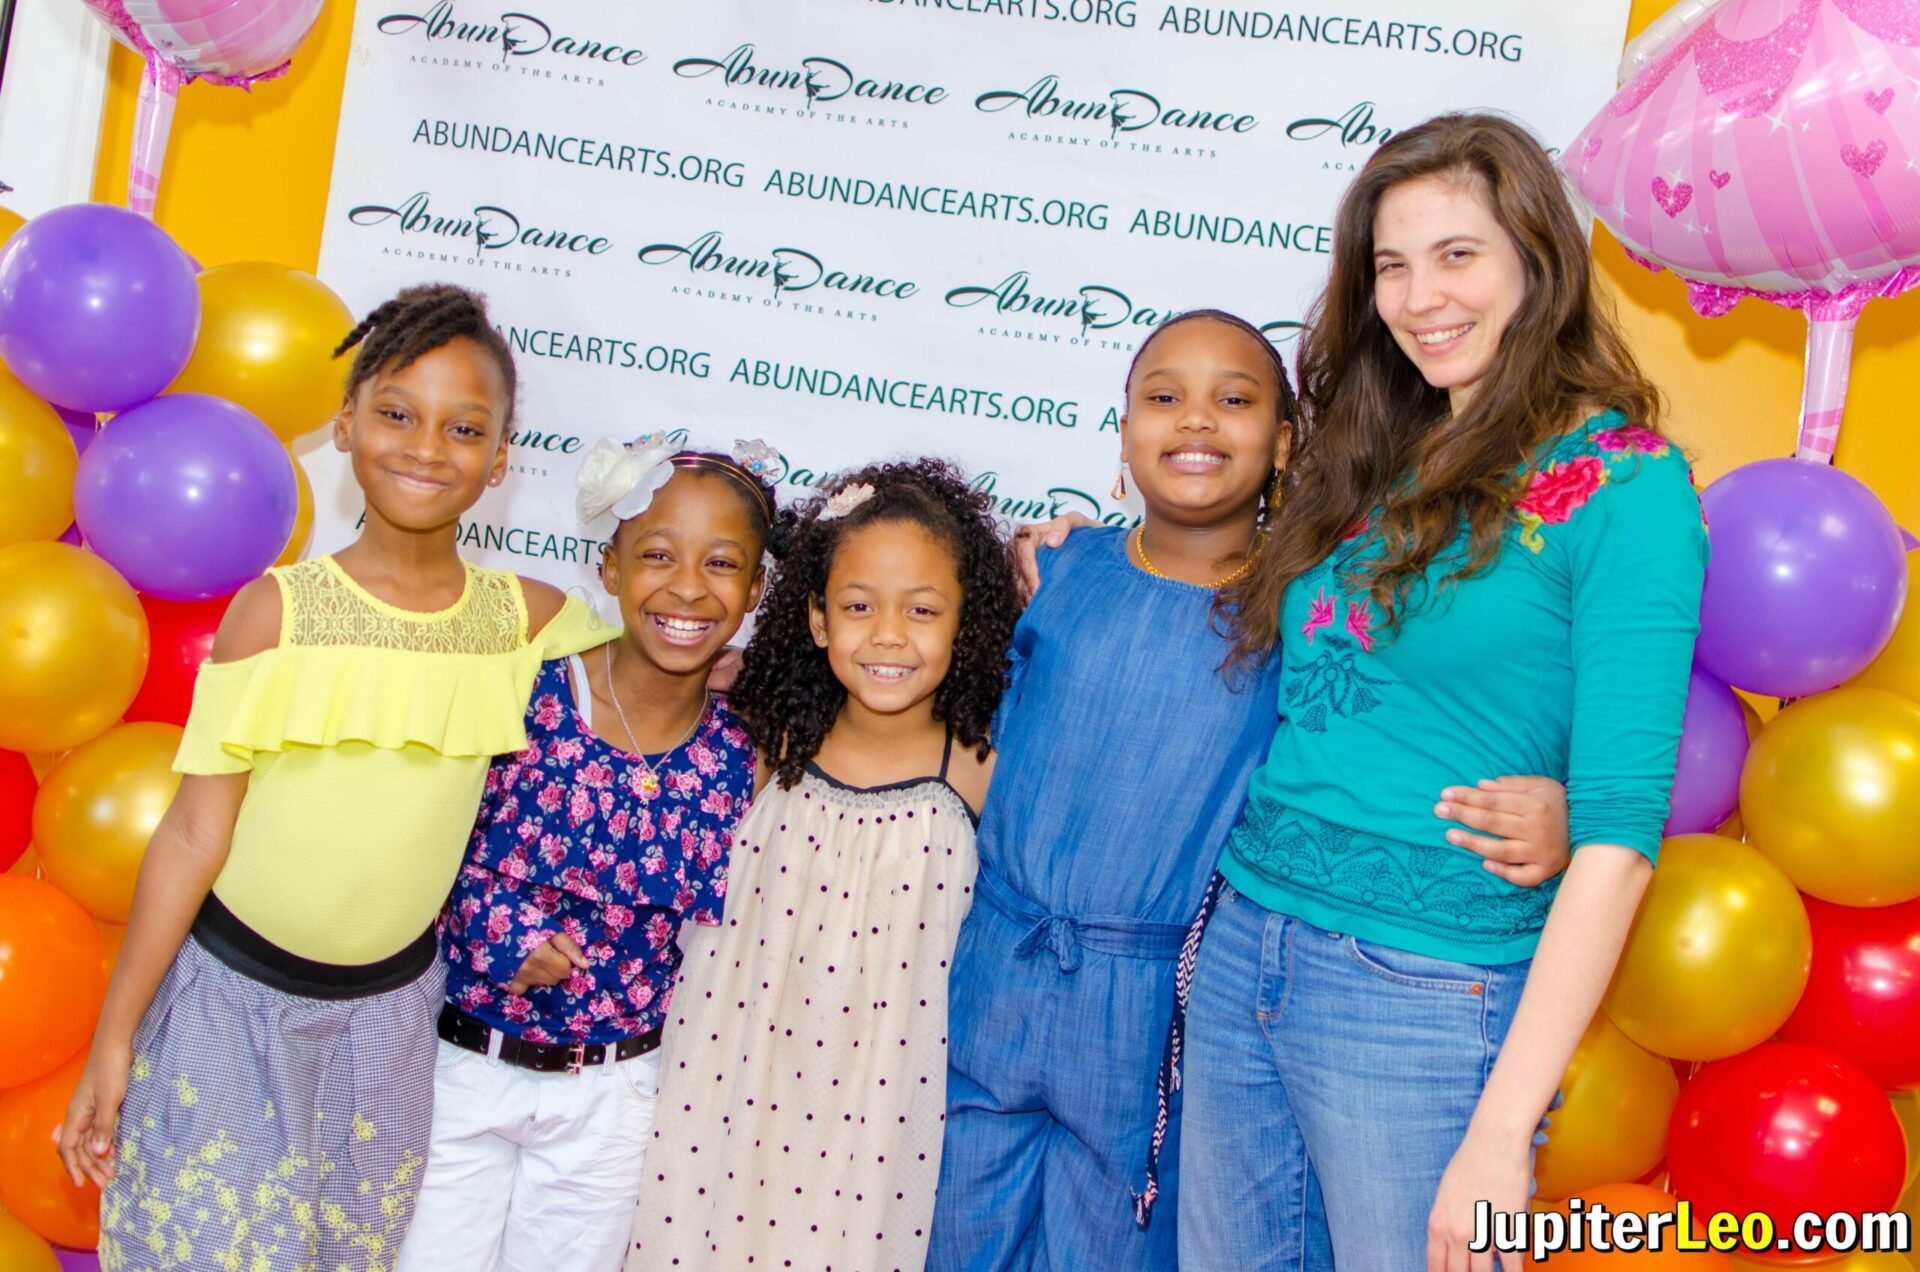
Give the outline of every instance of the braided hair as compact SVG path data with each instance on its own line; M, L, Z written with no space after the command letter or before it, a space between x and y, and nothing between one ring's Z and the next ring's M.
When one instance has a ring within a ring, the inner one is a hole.
M512 351L490 321L483 296L453 284L425 284L402 289L395 297L379 305L351 330L334 351L335 358L358 346L344 389L344 397L350 400L361 385L382 371L400 371L426 354L459 338L471 339L492 356L501 373L507 390L508 410L502 429L511 425L513 405L517 392L517 376Z
M1008 679L1008 647L1019 611L1012 570L988 494L973 488L955 466L931 458L866 467L837 479L825 493L804 503L787 554L767 592L732 695L732 706L747 723L783 788L793 787L819 750L845 701L847 692L832 672L826 652L814 643L809 624L809 602L822 603L836 550L853 532L880 522L906 522L922 528L950 550L962 588L962 603L948 673L933 694L933 716L950 726L956 738L984 760L990 750L989 727ZM844 516L823 520L819 517L831 493L864 482L875 494Z

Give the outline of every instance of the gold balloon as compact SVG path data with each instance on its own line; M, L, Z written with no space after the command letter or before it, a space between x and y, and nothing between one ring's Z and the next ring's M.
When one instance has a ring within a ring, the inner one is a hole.
M1867 668L1848 683L1853 686L1882 688L1920 703L1920 553L1908 552L1907 557L1908 584L1906 605L1890 642Z
M122 723L70 753L43 781L34 804L34 838L48 879L99 919L124 924L129 916L139 866L149 840L178 788L180 777L170 768L182 736L181 727L158 722Z
M73 521L73 493L78 454L74 443L57 412L4 371L0 369L0 547L20 542L57 539Z
M1810 974L1811 932L1804 906L1787 875L1750 846L1714 835L1689 835L1666 839L1604 1003L1607 1016L1628 1038L1660 1056L1706 1061L1736 1054L1768 1039L1795 1008Z
M4 243L17 230L26 223L25 218L5 208L0 208L0 245Z
M1847 906L1884 906L1920 897L1920 705L1883 689L1843 687L1791 704L1767 724L1749 752L1740 783L1740 806L1749 842L1782 868L1800 890L1824 900Z
M10 1272L61 1272L61 1264L52 1247L41 1237L12 1215L0 1209L0 1268Z
M1889 1093L1889 1097L1905 1133L1909 1160L1905 1183L1911 1187L1920 1177L1920 1090L1904 1090Z
M1920 1233L1920 1182L1916 1182L1905 1193L1898 1204L1897 1210L1909 1217L1910 1233ZM1916 1244L1915 1249L1907 1255L1916 1268L1920 1268L1920 1244Z
M320 427L341 407L346 366L332 356L336 346L354 326L353 314L334 292L312 275L275 264L245 261L204 270L198 277L202 308L201 329L189 362L167 392L198 392L226 398L254 413L285 441Z
M297 491L296 518L286 546L274 564L278 566L289 565L299 560L311 541L314 516L314 497L310 482L297 458L289 455L296 481Z
M1801 1266L1817 1266L1819 1272L1911 1272L1914 1266L1905 1255L1889 1252L1854 1253L1836 1260ZM1732 1259L1732 1268L1781 1272L1782 1267L1793 1266L1777 1262L1762 1263L1736 1257Z
M132 701L145 674L149 655L147 621L134 590L107 563L82 549L59 543L33 542L0 548L0 748L32 752L70 748L101 733L118 719Z
M1562 1106L1548 1114L1547 1143L1537 1150L1535 1163L1536 1191L1540 1198L1561 1199L1596 1185L1642 1178L1662 1160L1669 1117L1679 1093L1679 1082L1670 1062L1633 1043L1601 1013L1597 1013L1580 1042L1562 1081Z

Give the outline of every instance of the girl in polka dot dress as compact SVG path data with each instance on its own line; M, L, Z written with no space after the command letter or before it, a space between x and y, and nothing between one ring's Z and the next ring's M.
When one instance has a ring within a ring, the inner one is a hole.
M870 466L841 480L806 510L749 648L732 700L761 745L764 789L737 828L723 925L684 937L686 960L667 1026L659 1102L627 1269L787 1267L823 1272L917 1272L924 1264L942 1141L946 1073L948 963L973 894L975 816L992 774L987 732L1004 685L1017 596L987 498L943 462Z

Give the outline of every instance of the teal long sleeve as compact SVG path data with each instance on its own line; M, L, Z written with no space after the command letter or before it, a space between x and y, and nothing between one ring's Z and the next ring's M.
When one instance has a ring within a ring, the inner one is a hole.
M1268 908L1400 948L1466 962L1509 962L1531 957L1555 888L1520 889L1485 871L1478 855L1444 842L1450 826L1431 812L1444 787L1502 775L1543 774L1567 784L1571 845L1613 842L1654 857L1667 814L1706 562L1706 538L1685 458L1672 445L1608 412L1556 442L1520 505L1494 563L1470 579L1438 587L1439 565L1395 632L1385 633L1364 591L1346 591L1339 574L1380 549L1368 527L1291 586L1282 609L1281 725L1220 866L1234 886Z

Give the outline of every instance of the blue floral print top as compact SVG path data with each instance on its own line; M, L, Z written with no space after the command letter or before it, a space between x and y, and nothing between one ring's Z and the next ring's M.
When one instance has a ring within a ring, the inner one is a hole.
M577 709L565 659L544 662L527 711L527 749L494 759L464 864L452 893L442 934L449 1002L497 1029L536 1042L608 1043L647 1032L662 1023L680 962L678 928L684 920L716 926L723 908L733 830L752 796L755 765L750 737L720 699L713 699L686 743L647 764L591 734ZM579 946L591 964L560 984L511 995L505 987L531 951L560 931Z

